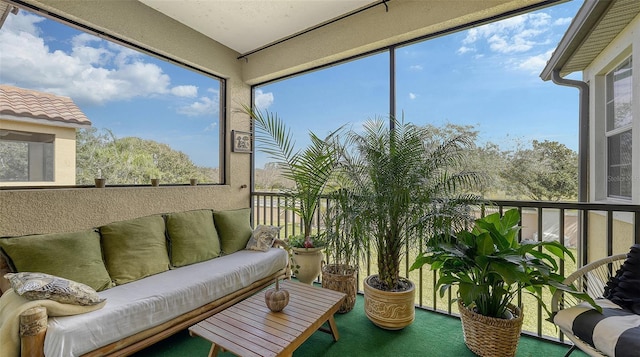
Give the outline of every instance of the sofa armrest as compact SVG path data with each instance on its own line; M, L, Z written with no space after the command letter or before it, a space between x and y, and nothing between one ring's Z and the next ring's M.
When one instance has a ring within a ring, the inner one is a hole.
M45 355L43 350L45 336L46 334L48 317L47 314L47 309L44 307L33 307L23 312L20 316L20 325L19 329L20 333L21 353L21 357L41 357Z

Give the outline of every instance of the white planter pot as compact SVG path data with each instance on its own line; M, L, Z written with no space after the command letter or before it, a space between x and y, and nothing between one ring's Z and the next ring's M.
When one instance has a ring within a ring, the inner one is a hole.
M311 284L320 275L321 269L321 263L323 259L323 255L322 248L292 248L293 253L292 260L292 268L297 279L301 282L307 284Z

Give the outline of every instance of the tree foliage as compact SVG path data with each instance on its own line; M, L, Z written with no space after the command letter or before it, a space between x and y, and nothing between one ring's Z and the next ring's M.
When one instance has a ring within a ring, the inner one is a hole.
M77 174L76 179L77 184L93 184L94 178L101 177L106 179L108 184L148 184L151 178L160 178L162 183L188 183L190 178L195 178L200 182L217 182L217 170L208 168L202 168L195 165L185 153L174 150L168 145L135 137L116 138L111 131L104 129L89 128L79 130L76 137L77 154L76 159Z
M527 196L534 200L543 200L556 201L563 199L576 199L578 190L578 160L577 153L556 141L541 141L533 140L531 149L520 149L511 154L507 168L503 173L503 178L513 184L512 188L524 188Z
M489 141L479 144L479 131L472 125L458 125L450 123L440 127L428 124L422 126L425 140L433 144L436 139L451 139L457 137L467 137L475 144L465 149L466 160L462 160L464 167L458 167L459 170L479 173L485 178L477 188L476 193L486 198L501 199L507 197L511 199L556 200L576 200L578 191L577 170L578 160L576 152L555 141L533 141L530 149L524 144L519 145L514 149L506 149L495 143ZM264 170L256 169L255 183L258 189L279 189L290 187L291 183L283 180L278 166L274 164L266 164Z

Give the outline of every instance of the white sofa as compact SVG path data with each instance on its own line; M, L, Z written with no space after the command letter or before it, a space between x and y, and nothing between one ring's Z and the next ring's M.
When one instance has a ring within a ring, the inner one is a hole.
M49 356L113 356L128 355L186 328L247 297L272 284L275 279L289 277L288 254L285 250L275 247L264 251L237 249L246 244L251 234L248 218L248 210L230 212L238 218L246 216L246 223L238 230L227 225L227 234L242 235L240 241L234 238L235 249L225 244L221 234L219 240L220 256L213 258L196 258L202 261L184 263L177 267L173 263L179 259L171 248L180 247L175 238L172 246L171 229L167 227L167 256L170 266L162 271L119 283L98 292L100 297L106 299L104 307L94 311L71 316L57 317L48 317L43 344L38 341L42 336L20 336L22 343L22 356L42 355ZM100 230L105 266L114 282L118 280L116 268L109 269L110 263L105 242L107 230ZM6 241L0 241L5 257L11 259L11 253L18 251ZM225 223L216 221L215 227L219 234ZM201 255L201 250L195 249L190 254ZM63 274L57 274L65 278L74 279ZM164 222L168 222L167 215L163 215ZM14 265L11 270L21 271ZM38 236L19 237L28 239ZM53 272L39 271L48 274Z

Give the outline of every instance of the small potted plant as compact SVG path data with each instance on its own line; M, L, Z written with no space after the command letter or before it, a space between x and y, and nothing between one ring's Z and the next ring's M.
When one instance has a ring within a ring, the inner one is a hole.
M97 188L104 188L105 186L106 180L102 175L102 169L98 169L97 172L96 178L94 180L96 189Z
M242 110L252 118L256 129L256 141L260 144L259 149L267 154L278 163L282 171L282 176L293 181L295 187L287 190L283 193L291 199L287 208L299 216L302 223L302 235L289 237L287 243L291 253L293 271L299 281L310 285L320 274L324 245L321 232L312 235L312 224L322 195L336 167L338 160L336 147L333 143L333 138L340 129L329 134L327 138L323 140L310 131L309 135L311 143L305 149L295 150L295 141L291 132L280 118L275 113L261 112L245 106Z
M514 300L521 291L533 295L542 307L550 314L543 297L543 287L549 288L552 293L559 289L590 303L599 309L591 297L562 283L565 277L556 273L558 269L556 259L562 260L567 256L574 260L573 254L565 247L557 241L544 242L530 241L518 242L520 215L517 209L512 209L505 212L502 218L498 212L478 219L471 230L461 230L454 235L442 235L429 239L426 244L428 249L418 256L410 269L415 270L428 263L433 270L437 270L439 277L437 283L441 296L453 286L457 286L457 301L460 311L465 341L469 349L480 356L513 356L516 350L522 325L523 315L522 308L514 304Z

